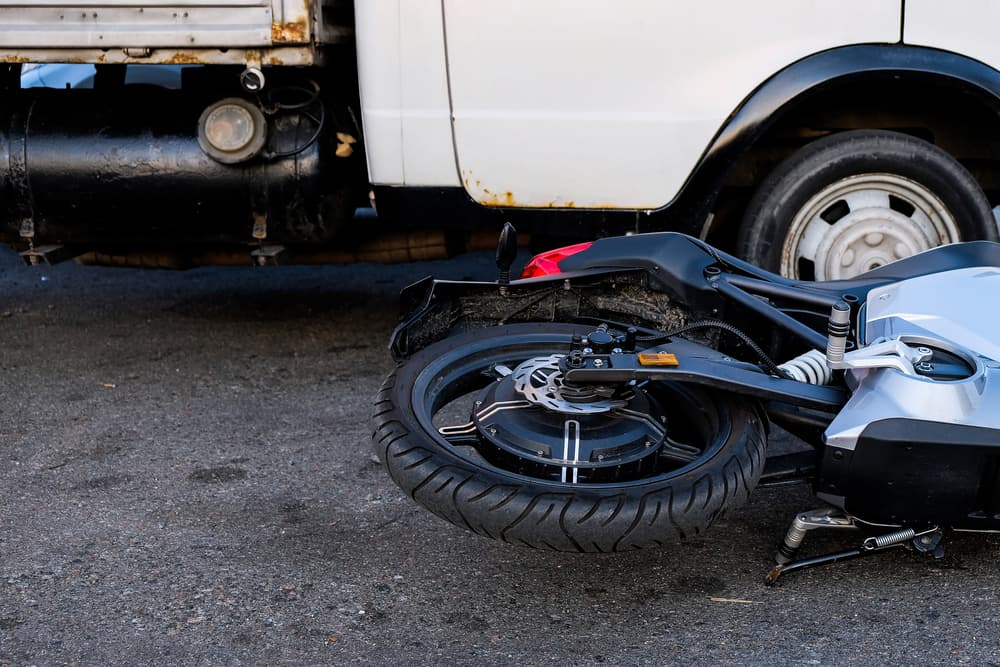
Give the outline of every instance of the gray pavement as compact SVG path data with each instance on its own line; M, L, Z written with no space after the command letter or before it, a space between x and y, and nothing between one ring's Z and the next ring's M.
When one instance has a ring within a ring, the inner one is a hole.
M30 271L18 267L11 252L0 252L0 650L1 665L648 664L1000 664L1000 616L998 602L1000 539L988 536L956 536L939 562L900 552L795 575L773 590L761 585L776 543L795 511L817 505L803 486L759 490L751 505L727 518L706 536L672 549L603 556L562 555L512 547L464 533L412 504L369 457L369 403L390 364L384 345L395 319L397 289L426 273L490 276L491 259L485 254L426 265L256 269L202 269L181 273L86 268L70 264ZM814 553L843 544L831 535L808 545Z

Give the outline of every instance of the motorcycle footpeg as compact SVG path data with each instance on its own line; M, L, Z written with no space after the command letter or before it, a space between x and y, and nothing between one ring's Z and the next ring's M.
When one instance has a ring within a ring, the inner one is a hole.
M840 510L833 508L824 508L801 513L796 516L788 530L775 558L776 565L784 565L793 561L806 536L808 531L820 528L856 528L855 524L853 519Z

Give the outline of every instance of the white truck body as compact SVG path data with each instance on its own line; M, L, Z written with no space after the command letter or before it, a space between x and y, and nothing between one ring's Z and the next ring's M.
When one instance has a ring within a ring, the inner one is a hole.
M778 159L816 138L846 129L892 128L930 140L962 161L984 160L987 145L965 121L949 128L940 111L893 104L893 93L868 104L880 91L870 81L907 81L912 95L925 75L939 85L926 99L930 107L950 85L965 86L1000 110L1000 47L984 27L995 24L1000 8L987 0L932 1L904 0L762 0L748 4L713 0L512 0L502 4L459 0L121 0L0 0L0 62L43 63L242 65L249 68L327 68L355 72L368 180L376 191L456 191L485 209L669 212L698 177L697 206L685 204L682 215L710 217L685 221L685 231L732 233L735 222L712 220L723 189L757 188ZM794 111L837 84L847 91L810 110L811 117L794 118ZM931 244L970 236L956 227ZM728 207L738 211L749 195L738 193ZM976 175L993 200L990 179ZM762 143L760 139L772 124L778 128Z
M901 30L901 0L847 0L840 2L770 0L752 3L577 0L516 0L500 5L454 0L367 0L355 6L360 82L371 180L378 184L464 187L475 201L494 206L653 209L671 201L725 119L750 92L783 66L815 52L848 44L896 42ZM310 64L322 61L315 46L332 37L323 32L323 3L307 0L165 0L137 3L133 0L0 0L0 50L13 50L27 60L158 63Z

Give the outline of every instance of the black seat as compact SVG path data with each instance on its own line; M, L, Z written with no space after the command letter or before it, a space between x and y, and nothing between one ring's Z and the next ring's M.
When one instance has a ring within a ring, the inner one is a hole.
M971 241L940 246L882 266L847 280L819 282L815 281L785 281L803 288L830 293L851 293L860 297L875 287L921 276L952 270L974 267L1000 267L1000 243L985 241Z
M683 292L712 291L708 285L693 285L688 282L691 275L699 275L711 264L722 264L732 271L761 280L831 296L852 295L862 302L873 288L906 279L956 269L979 266L1000 266L1000 243L977 241L940 246L880 267L850 279L834 281L804 281L789 279L765 270L719 250L696 238L673 232L660 232L629 236L611 237L597 240L588 251L573 255L559 263L564 271L616 266L653 269L667 283Z

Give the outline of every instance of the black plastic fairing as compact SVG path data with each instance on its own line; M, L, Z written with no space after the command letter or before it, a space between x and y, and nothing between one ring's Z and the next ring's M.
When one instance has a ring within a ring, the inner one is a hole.
M987 241L976 241L940 246L886 265L847 280L818 282L792 280L762 269L714 248L699 240L679 233L659 232L601 239L594 242L590 248L567 258L559 264L562 269L578 271L614 267L633 267L650 271L660 283L677 292L679 296L694 297L712 288L704 276L705 268L715 265L725 270L803 292L836 296L849 295L862 303L873 288L911 278L951 270L979 266L1000 266L1000 244Z
M705 270L718 262L717 255L710 254L711 248L686 235L669 232L612 237L597 240L588 249L563 259L560 263L560 268L566 271L581 271L612 268L631 268L642 269L650 273L652 283L689 306L700 308L721 301L715 289L710 286L705 278Z
M885 282L895 282L910 278L957 269L981 266L1000 267L1000 244L988 241L972 241L942 246L887 264L866 273L859 277L868 280L877 280Z
M936 422L897 418L872 422L862 433L854 451L831 447L825 448L820 468L817 490L822 493L843 496L845 509L863 521L880 524L907 525L938 524L949 527L982 530L1000 528L1000 430Z
M403 359L429 343L445 335L452 325L468 316L487 318L485 310L496 310L497 302L504 304L512 311L523 312L522 305L534 303L534 295L571 295L574 291L565 289L568 280L574 289L607 284L618 285L618 293L627 284L638 290L637 284L646 285L640 269L606 268L556 274L538 278L511 281L505 297L499 296L499 285L494 282L439 280L427 277L403 289L400 300L401 314L400 320L391 337L389 349L395 360ZM559 310L552 310L549 315L559 315ZM464 311L461 302L467 303Z

